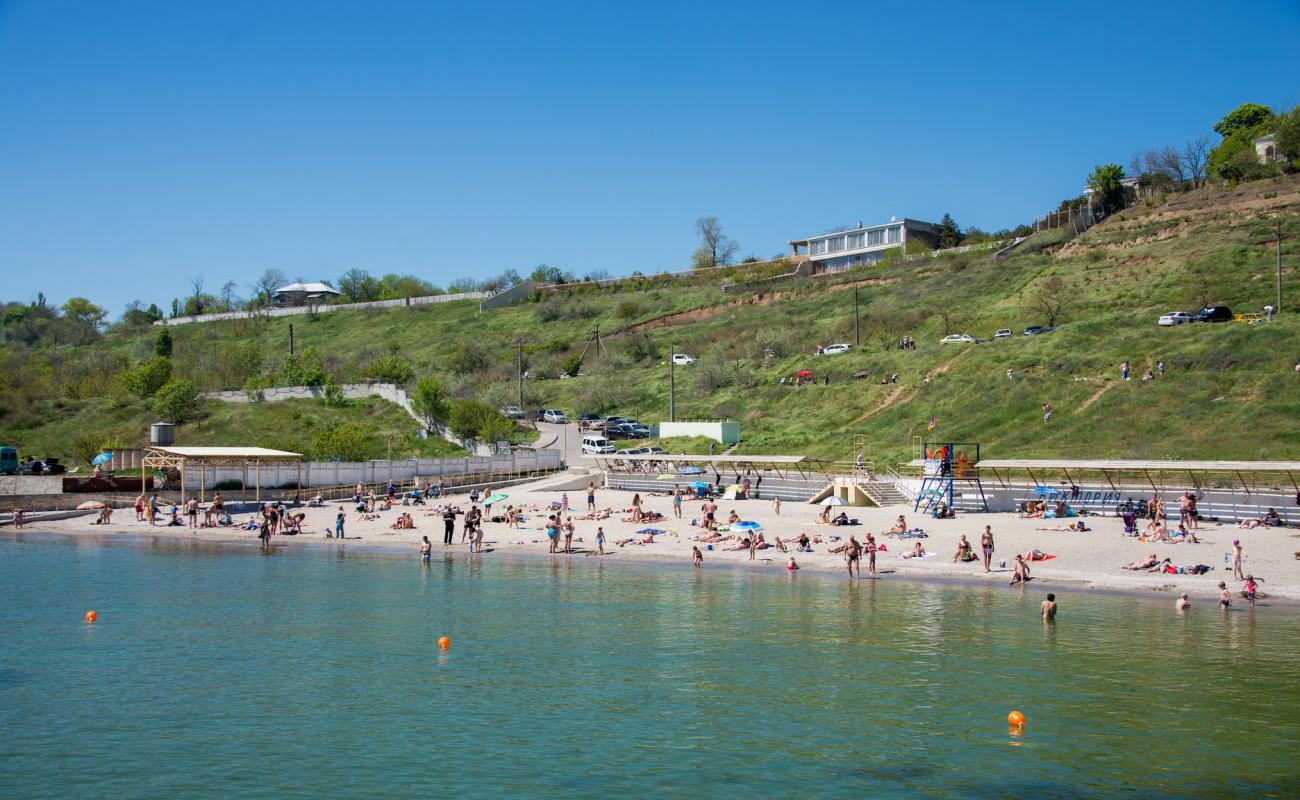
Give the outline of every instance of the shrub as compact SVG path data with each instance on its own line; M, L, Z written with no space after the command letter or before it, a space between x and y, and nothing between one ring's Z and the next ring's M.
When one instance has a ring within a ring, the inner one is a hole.
M630 301L625 301L618 304L616 311L617 316L621 319L628 320L633 318L639 315L641 311L640 307L636 302Z
M314 439L310 448L310 452L314 460L363 461L370 457L375 445L375 438L370 430L358 423L350 422L340 424L318 433Z
M193 383L184 379L170 381L160 388L155 395L153 409L155 413L165 420L176 423L187 421L197 415L202 401Z
M557 302L539 302L536 315L539 322L544 323L555 321L561 317L561 310Z
M483 441L494 441L513 438L514 424L498 412L480 401L472 399L463 399L455 402L451 408L447 425L452 432L464 439L473 439Z
M580 372L582 365L582 359L580 355L576 354L566 357L562 363L562 368L565 373L572 377L576 377Z
M399 355L395 353L372 359L363 372L363 377L377 381L403 385L414 379L414 369L411 364Z
M323 386L327 378L319 352L313 347L306 347L301 354L287 356L281 368L279 377L282 385L291 386L307 386L318 387Z
M172 375L172 362L164 356L154 356L123 376L124 386L131 392L142 398L147 398L152 396L170 380Z
M450 409L448 402L446 389L442 382L434 375L428 375L419 379L412 392L410 398L412 409L424 420L426 427L433 427L436 423L446 420Z

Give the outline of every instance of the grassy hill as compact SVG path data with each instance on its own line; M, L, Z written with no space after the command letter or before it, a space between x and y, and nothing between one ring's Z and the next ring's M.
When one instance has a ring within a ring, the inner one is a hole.
M474 302L306 317L179 326L173 329L175 371L203 389L238 388L251 378L274 383L288 349L288 324L293 323L297 350L312 348L341 383L382 372L394 352L417 375L437 374L453 396L474 396L496 406L516 402L516 342L525 343L528 406L635 415L648 422L666 418L670 346L700 360L677 370L677 418L731 417L743 421L741 452L809 454L848 459L854 434L863 434L874 461L904 461L932 416L938 421L931 438L979 441L996 457L1300 458L1300 313L1284 314L1267 324L1155 326L1159 313L1221 302L1239 312L1259 311L1274 298L1274 224L1280 218L1287 241L1288 307L1300 311L1296 240L1300 235L1300 179L1290 176L1233 188L1210 188L1131 208L1072 240L1061 230L1032 238L1018 254L998 262L986 253L958 254L862 269L827 279L740 278L727 288L709 278L687 286L654 279L621 290L581 288L534 303L480 314ZM38 451L65 449L75 430L141 431L152 418L145 403L124 401L111 379L85 399L72 401L8 384L0 437ZM181 432L192 441L241 441L245 431L290 441L350 419L378 435L381 402L334 410L321 404L219 408L207 404L204 419ZM6 354L12 368L25 369L32 361L123 364L151 356L156 329L112 332L93 344ZM815 346L854 339L854 292L860 303L861 344L846 355L814 357ZM597 325L602 333L602 352L591 344L579 378L557 379ZM1003 326L1017 331L1012 340L963 345L939 344L946 331L986 338ZM805 368L831 377L831 384L792 389L778 381ZM1026 325L1048 323L1044 302L1059 309L1054 334L1032 337L1018 335ZM1163 359L1165 379L1145 383L1137 378ZM1119 363L1129 360L1135 380L1119 381ZM916 338L915 351L893 347L902 335ZM1056 409L1050 425L1041 420L1044 401ZM896 372L898 384L879 385L880 375ZM409 433L410 422L382 421ZM401 449L428 446L411 439Z

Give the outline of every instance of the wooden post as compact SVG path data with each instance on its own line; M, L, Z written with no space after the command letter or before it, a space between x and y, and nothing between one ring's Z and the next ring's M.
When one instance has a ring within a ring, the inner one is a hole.
M183 509L186 501L185 482L185 470L186 460L182 459L179 465L180 485L180 503Z
M255 496L259 508L261 504L260 497L260 459L256 459L254 462L255 468L255 479L256 483Z

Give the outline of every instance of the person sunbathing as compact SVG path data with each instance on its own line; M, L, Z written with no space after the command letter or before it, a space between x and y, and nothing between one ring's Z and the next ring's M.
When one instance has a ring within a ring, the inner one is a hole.
M747 537L741 540L734 546L722 548L724 550L731 551L748 550L750 547L750 541Z
M896 533L901 534L907 532L907 525L903 515L899 515L893 527L891 528L890 533Z
M830 520L831 507L828 505L823 507L818 519L822 523L829 524Z
M918 540L912 550L901 555L903 559L920 558L927 556L928 554L923 548L922 544Z
M1281 518L1272 507L1265 514L1258 518L1245 520L1240 523L1239 527L1245 529L1251 529L1261 527L1281 526Z
M1166 542L1170 541L1168 530L1162 521L1157 519L1152 521L1143 534L1139 536L1139 541L1159 541Z
M842 512L829 522L834 526L845 526L851 524L846 512Z
M977 560L977 556L973 553L972 546L963 533L959 539L956 551L953 558L954 563L959 562L969 562Z
M307 502L308 507L322 507L325 505L323 495L317 494Z
M1145 572L1162 572L1166 571L1166 568L1172 568L1171 559L1167 557L1144 570Z
M1064 526L1042 527L1035 528L1036 531L1057 531L1080 532L1085 532L1089 530L1086 526L1082 519L1070 524Z
M721 533L714 531L708 535L700 537L697 541L704 542L718 542L723 540L724 538Z
M727 521L727 525L731 525L741 521L740 517L734 509L732 509L729 514Z
M1145 570L1154 567L1158 562L1157 556L1153 553L1146 558L1123 566L1122 569L1129 570Z
M1053 557L1040 550L1035 548L1027 552L1024 556L1024 560L1032 562L1035 561L1045 561Z
M1194 533L1186 528L1184 524L1180 522L1178 529L1175 533L1171 534L1170 542L1186 542L1194 544L1199 544L1200 540L1196 537Z

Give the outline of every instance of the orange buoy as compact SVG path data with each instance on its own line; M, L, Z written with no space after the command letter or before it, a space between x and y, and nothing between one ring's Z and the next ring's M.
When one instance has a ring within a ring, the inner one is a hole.
M439 650L449 650L450 646L450 639L445 636L439 638L437 644Z
M1020 711L1011 711L1008 716L1008 722L1011 727L1023 728L1025 724L1025 717Z
M86 623L91 624L95 623L97 619L97 611L91 610L86 612L85 617Z

